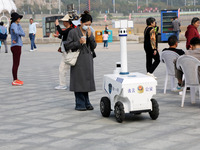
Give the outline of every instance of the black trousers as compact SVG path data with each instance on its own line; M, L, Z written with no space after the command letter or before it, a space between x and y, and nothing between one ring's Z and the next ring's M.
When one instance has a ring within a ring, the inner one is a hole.
M13 81L18 79L18 75L17 77L18 72L18 68L20 64L21 50L21 46L13 46L12 48L11 46L11 51L13 55L13 64L12 71L13 77Z
M156 69L160 62L160 56L158 52L158 50L156 54L156 55L151 54L153 53L146 53L146 68L147 72L152 73L153 73L155 69Z

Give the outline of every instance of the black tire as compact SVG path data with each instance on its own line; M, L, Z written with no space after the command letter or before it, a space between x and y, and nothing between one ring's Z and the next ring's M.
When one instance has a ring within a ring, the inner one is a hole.
M100 109L102 116L107 117L111 116L110 115L111 109L110 99L107 97L102 97L100 103Z
M124 106L123 105L121 102L117 102L115 105L115 110L114 111L116 120L120 123L122 123L125 118Z
M159 114L159 105L155 99L151 99L152 105L152 110L153 111L149 112L149 114L152 119L152 120L156 120L158 118Z

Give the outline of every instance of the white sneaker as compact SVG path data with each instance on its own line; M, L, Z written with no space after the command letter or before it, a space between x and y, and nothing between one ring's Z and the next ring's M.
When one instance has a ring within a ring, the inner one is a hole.
M33 52L35 50L30 50L28 51Z
M155 79L157 79L157 77L156 77L152 74L148 72L147 75L153 77Z
M34 51L37 51L37 48L34 48Z
M56 86L55 89L58 90L65 90L69 87L65 86L64 86L58 85L60 86Z

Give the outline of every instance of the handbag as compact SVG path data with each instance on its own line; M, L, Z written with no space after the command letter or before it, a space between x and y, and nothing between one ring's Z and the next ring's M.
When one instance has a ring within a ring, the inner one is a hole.
M60 46L57 51L61 53L63 53L65 51L63 41L63 37L62 35Z
M62 45L62 39L59 47L57 51L61 53L62 53L61 47Z
M75 65L77 61L77 59L80 53L80 50L74 51L74 52L71 50L69 50L66 54L65 52L65 57L64 62L69 65L71 66L75 66Z

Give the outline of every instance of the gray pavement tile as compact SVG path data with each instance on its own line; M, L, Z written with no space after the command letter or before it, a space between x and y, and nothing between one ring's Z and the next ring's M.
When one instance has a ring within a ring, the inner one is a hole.
M51 142L53 141L51 140L55 140L53 138L49 137L46 136L46 137L39 135L33 135L35 136L31 136L27 138L25 138L20 140L20 143L25 143L26 145L30 145L34 146L35 145L39 145L37 146Z
M21 150L26 148L24 147L28 146L26 144L12 143L3 143L5 144L0 146L0 150Z
M6 131L1 131L0 136L0 140L5 142L10 141L14 141L24 137L28 135L26 133L22 133L20 132L19 134L18 130L14 130L16 131L14 133L11 129L11 131L8 131L4 130Z
M57 131L58 130L51 132L50 131L47 135L52 137L59 138L70 138L75 135L79 134L79 131L71 131L66 129L66 126L65 128L61 128L61 130Z

